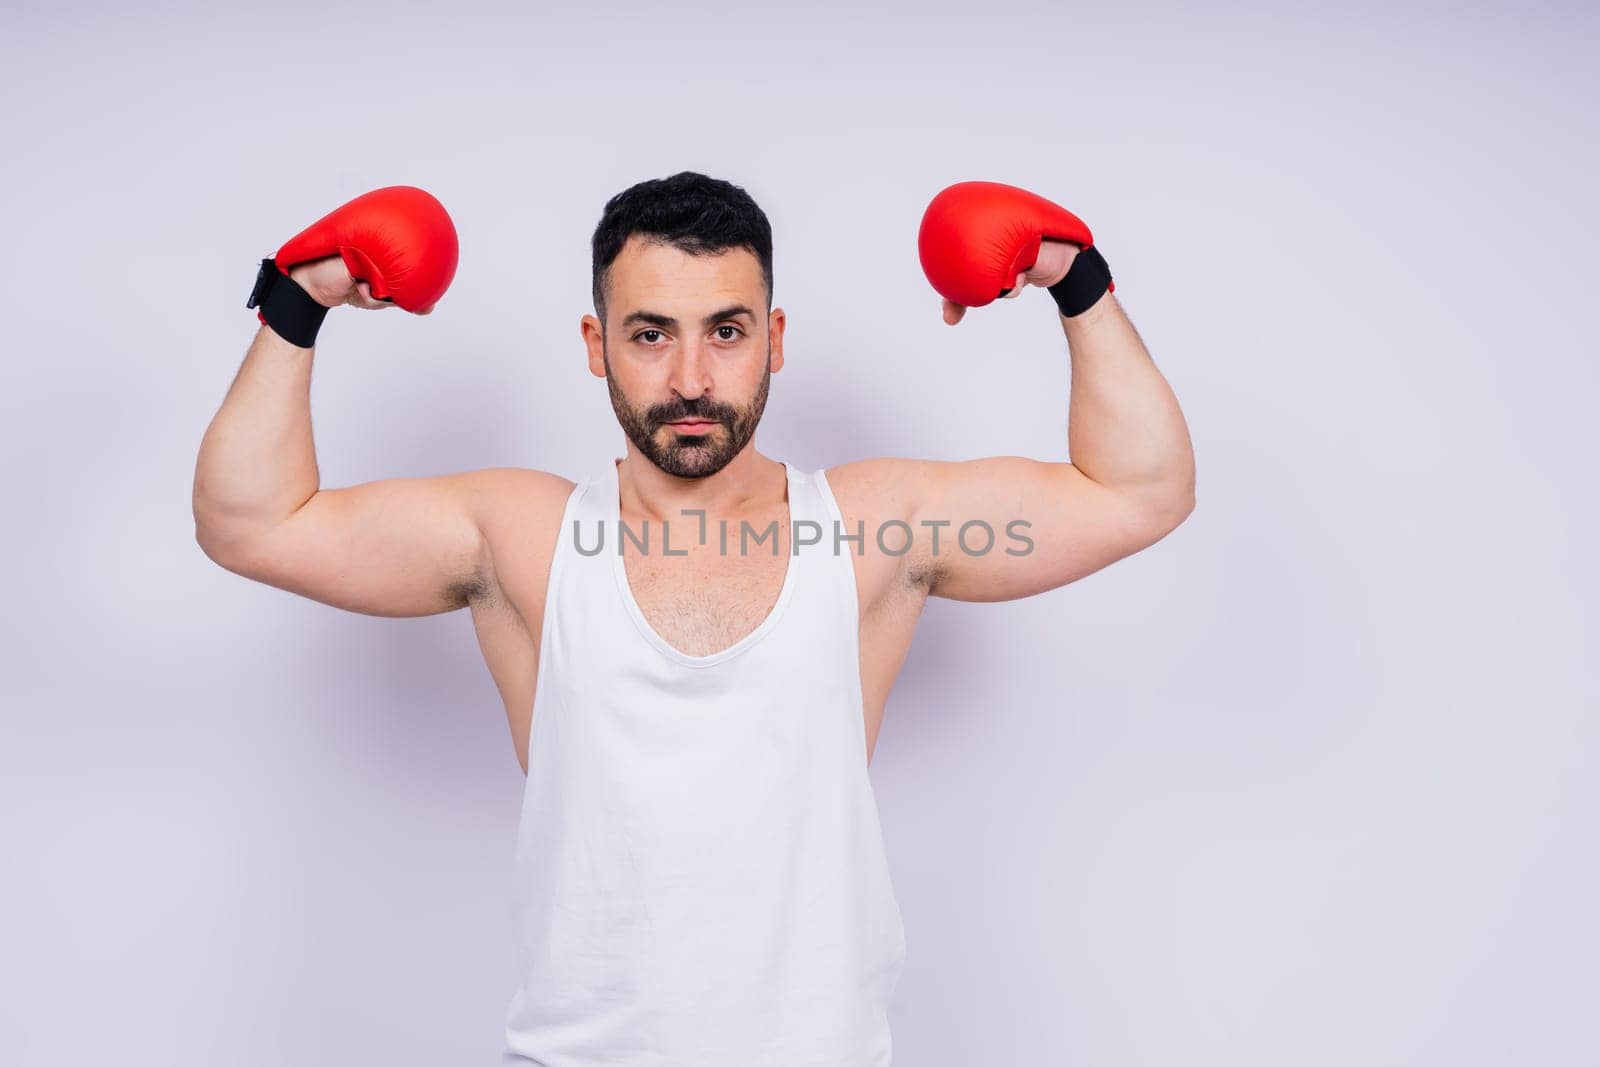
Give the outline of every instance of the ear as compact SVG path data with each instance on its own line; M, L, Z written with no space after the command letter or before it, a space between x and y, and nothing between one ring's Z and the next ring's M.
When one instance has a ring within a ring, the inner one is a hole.
M784 360L783 351L783 333L786 321L785 312L780 308L775 308L769 315L769 331L771 338L771 360L770 367L771 371L776 372L781 369Z
M580 323L580 330L586 346L589 369L595 377L606 378L604 355L604 340L599 319L593 315L584 315Z

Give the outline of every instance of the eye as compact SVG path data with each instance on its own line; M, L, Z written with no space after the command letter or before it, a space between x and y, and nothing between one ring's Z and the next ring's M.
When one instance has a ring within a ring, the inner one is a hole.
M636 340L644 340L644 343L649 344L653 343L652 339L648 339L646 335L659 335L662 331L652 328L640 331L634 338Z
M724 331L733 331L735 336L742 335L743 331L735 326L725 324L717 328L719 335ZM734 336L725 336L720 339L727 340L733 340Z

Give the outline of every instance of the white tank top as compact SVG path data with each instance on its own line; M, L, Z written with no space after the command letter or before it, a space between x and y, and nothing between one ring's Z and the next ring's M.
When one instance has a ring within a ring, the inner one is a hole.
M690 656L669 645L648 623L632 594L619 550L619 479L614 462L575 487L567 503L549 579L516 858L515 900L520 931L517 982L508 1013L504 1064L519 1067L883 1067L892 1061L887 1005L905 960L904 926L892 885L867 764L852 541L833 549L843 521L823 472L800 473L785 463L793 544L777 602L755 631L713 656ZM661 552L659 523L651 523L648 551ZM671 520L674 541L685 522L698 533L698 519ZM729 525L728 552L738 552L738 524ZM768 539L746 551L773 551Z

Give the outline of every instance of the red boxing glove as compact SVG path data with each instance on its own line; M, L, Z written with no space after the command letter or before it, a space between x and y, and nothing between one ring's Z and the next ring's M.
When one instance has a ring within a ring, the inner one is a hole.
M411 186L400 185L380 188L364 194L334 210L286 242L273 258L283 275L297 264L339 254L353 278L366 281L374 298L389 298L399 307L420 314L432 308L451 284L458 264L458 239L453 223L441 203L425 190Z
M1088 226L1069 211L1026 190L996 182L970 181L953 184L936 195L924 213L917 241L923 271L934 288L953 303L970 307L984 306L1010 290L1017 276L1035 265L1042 238L1067 241L1087 250L1094 242ZM1115 288L1107 275L1102 293Z

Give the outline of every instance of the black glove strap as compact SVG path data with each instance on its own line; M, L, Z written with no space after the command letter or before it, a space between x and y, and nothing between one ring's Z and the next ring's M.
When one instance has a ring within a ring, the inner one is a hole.
M1063 317L1074 317L1089 309L1109 290L1112 279L1109 266L1097 248L1091 245L1080 250L1064 278L1047 290L1055 300Z
M262 259L255 285L246 304L247 309L259 307L261 319L281 337L293 345L304 348L312 348L318 331L329 309L316 301L296 282L277 268L274 258Z

